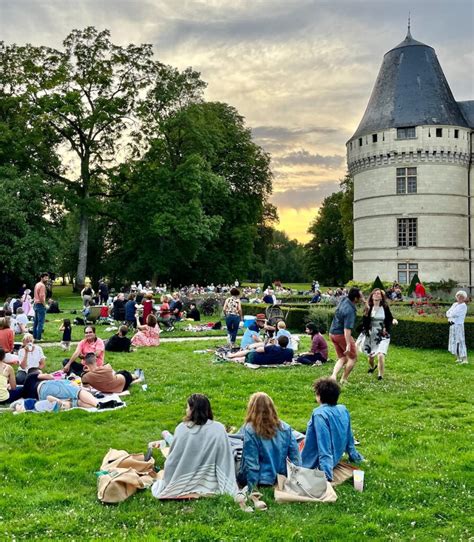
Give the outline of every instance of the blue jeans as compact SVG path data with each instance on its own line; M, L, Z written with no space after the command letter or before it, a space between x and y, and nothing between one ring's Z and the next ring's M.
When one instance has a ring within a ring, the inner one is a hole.
M226 316L226 326L230 337L230 341L233 345L235 343L240 323L240 317L241 316L232 314Z
M41 340L45 319L46 311L46 307L42 304L34 304L34 317L33 332L33 336L35 340Z

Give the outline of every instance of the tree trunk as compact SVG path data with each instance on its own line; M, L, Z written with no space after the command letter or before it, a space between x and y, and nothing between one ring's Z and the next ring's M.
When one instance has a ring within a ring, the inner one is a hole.
M76 277L76 289L81 290L84 286L87 269L88 236L89 224L89 218L86 209L81 209L80 216L79 248L78 255L78 263Z

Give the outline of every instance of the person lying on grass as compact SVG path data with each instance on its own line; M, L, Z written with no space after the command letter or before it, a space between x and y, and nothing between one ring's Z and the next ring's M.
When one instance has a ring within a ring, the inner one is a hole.
M114 400L100 403L89 391L78 386L67 380L55 380L51 374L45 374L38 368L33 368L28 371L28 375L23 386L22 395L25 399L47 400L48 396L64 401L71 401L71 407L93 408L104 409L118 407L121 403Z
M273 400L266 393L258 392L251 396L248 403L245 424L243 431L243 449L241 465L237 479L240 486L247 486L250 492L257 485L271 486L275 484L278 474L287 475L286 461L288 457L296 465L301 465L301 459L297 443L290 426L279 419Z
M277 365L292 361L294 353L292 349L288 347L289 341L287 336L281 336L276 339L277 344L272 341L265 345L259 346L255 348L244 350L234 353L228 354L227 359L241 363L245 362L255 365Z
M355 448L349 412L345 406L337 404L341 388L333 378L320 378L314 382L313 387L319 407L315 408L309 421L307 427L305 443L302 453L302 466L311 469L317 468L325 472L328 481L338 483L337 470L338 465L344 453L348 454L349 460L356 463L363 461L363 457Z
M95 355L91 353L86 355L85 360L84 372L81 377L82 383L104 393L120 393L127 390L131 384L141 381L137 375L133 375L126 370L122 370L115 372L110 364L99 366Z
M69 360L64 360L63 365L63 372L69 375L69 374L73 373L79 376L81 375L84 369L85 362L84 361L86 355L90 353L95 354L97 361L97 365L102 366L104 362L104 352L105 348L104 343L101 339L96 336L96 331L95 326L89 325L84 328L85 338L79 342L74 353ZM75 361L80 358L81 363Z
M235 475L235 465L230 443L225 428L221 423L214 421L211 406L208 398L201 394L193 394L187 400L186 415L175 431L169 454L165 462L163 478L155 482L152 487L152 495L158 499L196 497L203 495L226 494L234 496L238 490ZM160 441L149 442L150 447L160 447Z

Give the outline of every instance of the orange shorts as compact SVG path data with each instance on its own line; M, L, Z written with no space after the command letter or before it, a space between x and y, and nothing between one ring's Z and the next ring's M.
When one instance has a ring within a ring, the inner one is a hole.
M357 359L357 353L356 346L355 342L353 338L351 338L350 346L350 350L348 354L345 354L346 346L346 342L344 334L340 334L336 335L330 334L330 338L335 348L337 357L339 359L347 356L352 359Z

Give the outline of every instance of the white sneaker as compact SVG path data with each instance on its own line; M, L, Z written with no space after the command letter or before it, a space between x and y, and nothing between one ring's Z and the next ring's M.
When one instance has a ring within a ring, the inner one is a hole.
M465 360L461 360L460 359L459 364L468 364L468 360L466 359Z

